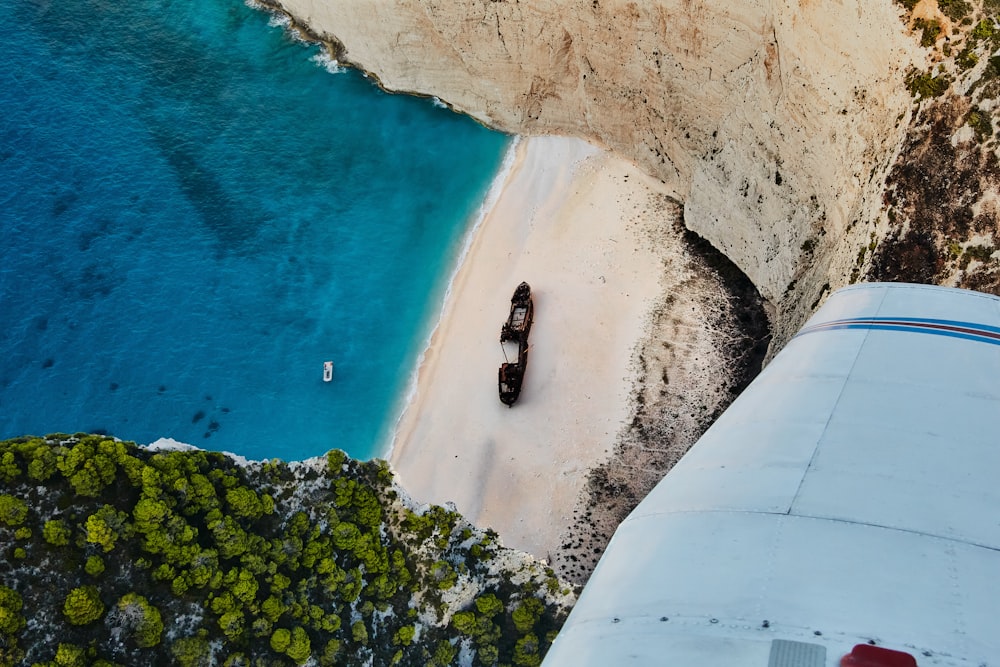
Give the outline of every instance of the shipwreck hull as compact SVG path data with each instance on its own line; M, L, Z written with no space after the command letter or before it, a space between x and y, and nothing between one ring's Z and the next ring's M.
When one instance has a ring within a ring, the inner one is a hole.
M498 384L500 401L509 407L515 403L521 392L527 361L527 345L522 343L517 362L506 362L501 365L498 372Z
M506 321L501 328L500 338L501 346L506 342L516 342L518 346L517 362L505 361L500 367L498 373L498 389L501 402L510 407L515 403L521 393L528 355L528 336L533 320L534 312L530 286L524 281L517 286L511 299L510 311Z

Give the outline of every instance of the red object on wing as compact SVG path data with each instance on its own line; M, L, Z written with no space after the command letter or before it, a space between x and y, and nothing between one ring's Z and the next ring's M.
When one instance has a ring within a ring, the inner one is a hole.
M852 649L851 653L843 657L840 663L841 667L918 667L915 658L909 653L866 644L859 644Z

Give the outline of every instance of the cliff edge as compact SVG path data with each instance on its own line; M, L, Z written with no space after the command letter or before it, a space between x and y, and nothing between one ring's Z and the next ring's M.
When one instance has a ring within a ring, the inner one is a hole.
M830 285L846 284L855 257L836 250L868 242L880 210L885 179L908 127L912 99L903 82L907 69L924 58L901 19L904 9L888 0L823 3L807 0L759 0L734 4L717 0L657 0L648 2L539 0L532 2L477 0L281 0L281 7L322 38L340 46L340 58L374 74L385 88L433 95L488 125L519 134L555 133L582 137L628 158L676 190L683 204L685 226L707 239L742 269L777 311L774 323L777 346L803 322Z

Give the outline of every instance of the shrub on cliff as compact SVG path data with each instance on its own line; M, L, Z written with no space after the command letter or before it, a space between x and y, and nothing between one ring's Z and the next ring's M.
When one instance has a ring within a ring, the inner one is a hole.
M947 90L951 83L951 78L944 74L940 74L936 77L930 72L921 72L915 69L911 69L906 76L906 84L909 91L914 97L923 98L932 98L940 96Z

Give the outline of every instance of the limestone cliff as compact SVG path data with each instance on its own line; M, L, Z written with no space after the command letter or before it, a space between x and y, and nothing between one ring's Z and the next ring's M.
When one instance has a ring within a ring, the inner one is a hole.
M826 289L846 283L856 253L836 251L868 242L881 206L884 181L909 122L910 96L903 84L905 72L920 56L900 17L902 9L888 0L751 0L735 3L718 0L585 0L280 0L284 9L319 35L341 46L341 58L374 74L386 88L433 95L491 126L522 134L557 133L583 137L631 159L649 173L672 185L683 201L685 224L732 258L778 310L775 335L779 343L799 326Z

